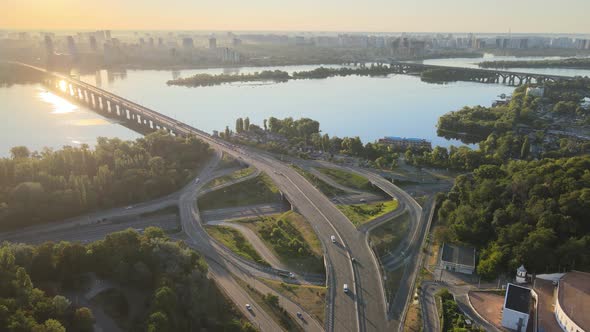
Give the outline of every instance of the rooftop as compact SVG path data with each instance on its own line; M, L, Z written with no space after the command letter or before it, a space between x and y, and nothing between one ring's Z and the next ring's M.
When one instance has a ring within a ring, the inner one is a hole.
M505 307L512 310L523 313L528 314L530 313L531 299L531 289L515 285L509 283L507 289L505 303Z
M445 243L443 244L441 260L447 262L474 267L475 267L475 249L473 248L455 245Z
M388 136L384 137L385 140L400 141L420 142L428 142L426 139L416 138L394 137L396 136Z
M590 273L575 271L573 271L566 274L559 282L559 301L562 309L576 324L586 331L590 331Z

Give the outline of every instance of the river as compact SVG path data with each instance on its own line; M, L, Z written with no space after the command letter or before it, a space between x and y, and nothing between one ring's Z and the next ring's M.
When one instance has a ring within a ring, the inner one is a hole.
M310 70L317 66L289 66L281 67L186 70L179 71L135 70L116 72L103 70L91 75L80 75L81 79L209 132L224 129L226 125L233 129L236 117L249 117L252 123L262 125L263 119L270 117L309 117L320 121L322 132L339 136L360 136L363 141L373 141L384 136L395 136L425 138L437 145L461 144L437 136L435 127L439 116L467 105L489 105L503 93L509 94L514 88L502 85L459 82L441 85L422 82L418 77L399 75L378 78L350 76L315 80L297 80L284 83L252 84L235 83L218 86L192 88L166 85L167 80L202 73L246 73L277 68L288 72ZM4 112L0 141L0 156L7 156L11 146L25 145L37 151L46 146L56 148L65 145L93 144L98 136L132 139L139 135L85 108L74 105L44 90L40 84L0 87L0 112ZM424 63L461 66L472 66L483 59L445 59L429 60ZM589 72L569 70L558 70L561 76L566 71L573 76ZM522 69L529 72L557 73L550 69Z

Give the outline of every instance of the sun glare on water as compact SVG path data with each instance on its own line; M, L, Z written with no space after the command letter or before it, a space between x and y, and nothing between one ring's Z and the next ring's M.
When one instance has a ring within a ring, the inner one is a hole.
M53 114L61 114L70 113L74 112L77 108L77 106L58 96L48 91L43 90L39 94L39 98L43 101L51 105ZM61 87L61 82L60 85Z
M67 83L63 80L62 79L59 83L59 88L64 92L66 92L67 88Z

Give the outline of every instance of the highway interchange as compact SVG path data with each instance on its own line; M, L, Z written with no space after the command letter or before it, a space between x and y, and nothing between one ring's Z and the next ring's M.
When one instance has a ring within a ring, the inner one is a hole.
M158 210L164 207L177 204L180 212L180 219L185 241L206 257L210 267L210 274L239 309L263 331L277 331L282 329L268 314L260 310L248 311L243 304L255 302L234 278L239 278L251 284L256 284L255 277L279 279L274 271L244 260L208 236L202 227L203 221L196 202L206 183L215 177L215 169L223 152L267 174L294 208L299 213L311 224L322 244L325 256L328 292L326 314L326 325L322 326L298 306L281 296L281 303L292 316L297 311L304 313L304 320L294 319L306 330L351 331L389 331L399 329L399 320L391 320L379 263L368 244L366 232L359 231L333 203L293 168L268 153L244 147L239 147L209 135L201 131L97 88L83 83L94 91L135 107L165 123L177 134L196 136L209 143L215 152L215 156L199 175L199 180L192 181L179 192L151 202L97 213L63 222L0 235L0 240L34 239L38 234L62 233L54 239L94 240L113 231L116 227L106 227L86 233L85 227L91 227L101 220ZM407 244L406 257L415 258L425 233L421 208L411 196L371 170L356 168L347 170L363 175L387 194L398 199L411 216L414 232ZM403 280L400 298L391 306L402 315L407 305L416 274L415 270ZM314 283L315 279L307 280L298 274L297 282ZM350 293L343 292L343 283L350 286ZM332 235L336 238L336 244L329 240ZM73 232L68 235L62 232Z

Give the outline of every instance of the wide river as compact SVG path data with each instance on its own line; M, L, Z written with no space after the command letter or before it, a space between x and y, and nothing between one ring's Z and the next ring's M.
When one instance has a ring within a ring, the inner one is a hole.
M434 145L459 144L436 136L436 126L438 116L468 105L490 105L501 93L509 94L514 88L502 85L461 82L441 85L421 82L418 77L394 75L384 78L356 77L337 77L319 80L301 80L275 84L229 84L218 86L192 88L166 85L166 81L178 77L184 77L199 73L246 73L269 69L280 69L288 72L310 70L317 66L290 66L284 67L191 70L173 71L137 70L123 72L101 71L91 75L80 75L81 79L209 132L224 129L226 125L233 129L236 117L249 117L252 123L262 125L263 119L270 117L309 117L320 121L322 131L332 136L360 136L363 141L373 141L384 136L398 136L424 138L432 141ZM65 145L94 144L99 136L133 139L139 135L85 108L74 105L46 91L40 84L0 87L0 110L3 119L0 132L0 156L8 156L10 147L23 144L34 150L39 150L45 147L57 148ZM443 59L425 61L428 63L469 67L484 59ZM590 71L572 70L524 69L518 71L538 72L565 75L590 75Z

